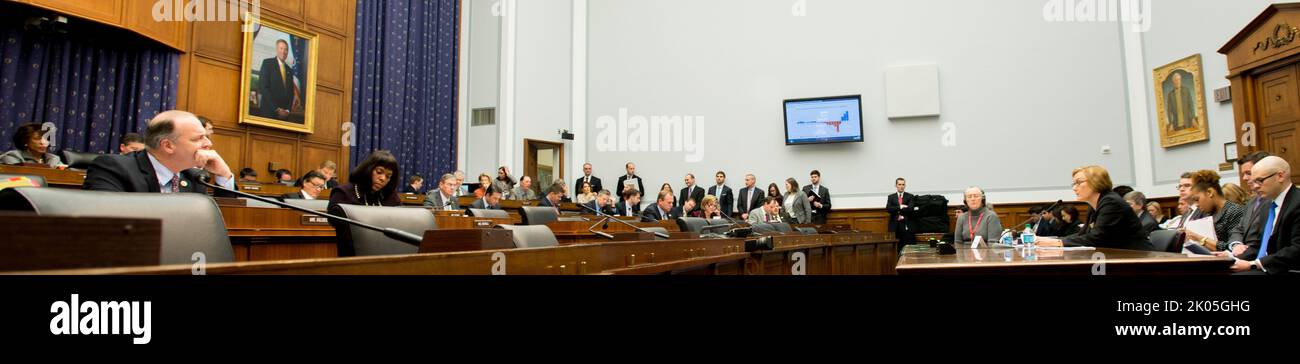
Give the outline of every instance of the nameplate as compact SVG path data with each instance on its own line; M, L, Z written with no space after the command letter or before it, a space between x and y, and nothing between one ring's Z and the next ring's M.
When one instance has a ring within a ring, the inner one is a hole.
M404 194L403 196L402 194L402 199L407 200L414 201L419 200L419 196L412 194Z
M488 220L475 220L474 223L477 228L489 228L493 227L494 223L492 221Z
M329 219L325 217L313 215L302 215L300 221L301 225L306 226L329 226Z
M254 191L259 191L261 190L260 186L256 185L242 185L240 189Z

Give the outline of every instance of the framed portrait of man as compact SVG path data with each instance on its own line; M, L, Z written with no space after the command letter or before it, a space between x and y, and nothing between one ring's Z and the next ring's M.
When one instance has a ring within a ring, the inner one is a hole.
M303 133L312 133L314 129L314 110L316 82L316 64L318 49L318 35L267 19L248 16L246 28L253 31L244 32L240 112L240 122Z
M1162 147L1167 148L1202 141L1209 140L1201 56L1197 54L1158 68L1153 71L1156 106L1156 111Z

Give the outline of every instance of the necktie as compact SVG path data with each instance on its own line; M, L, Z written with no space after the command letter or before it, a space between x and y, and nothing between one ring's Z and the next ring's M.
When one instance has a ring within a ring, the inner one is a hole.
M898 203L900 207L901 208L903 204L903 194L899 192L898 197ZM903 221L904 219L903 215L899 213L898 220L899 221Z
M173 176L170 182L169 183L170 187L169 188L171 193L178 193L179 191L179 175L177 174L173 174Z
M746 190L744 198L745 204L745 209L744 213L747 213L752 210L751 201L750 197L753 189L752 187L747 189Z
M279 69L282 81L284 81L287 86L288 82L288 81L285 76L285 69L283 61L279 61L281 62L278 62L279 66Z
M1269 240L1271 239L1274 228L1274 223L1276 212L1275 210L1277 206L1276 202L1271 202L1268 208L1268 213L1264 228L1260 247L1257 258L1262 259L1268 255L1268 250Z

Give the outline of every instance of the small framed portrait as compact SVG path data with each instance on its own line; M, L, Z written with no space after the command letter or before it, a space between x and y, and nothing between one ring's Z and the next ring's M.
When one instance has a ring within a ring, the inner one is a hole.
M314 109L316 82L316 64L318 49L318 35L270 20L249 15L246 19L245 29L252 30L244 33L241 87L240 122L303 133L312 133L314 129Z
M1202 141L1209 140L1201 54L1196 54L1161 67L1154 70L1154 85L1157 116L1162 147L1167 148Z

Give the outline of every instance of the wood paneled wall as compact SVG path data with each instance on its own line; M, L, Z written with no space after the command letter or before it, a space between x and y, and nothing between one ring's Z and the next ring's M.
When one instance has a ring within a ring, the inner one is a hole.
M349 149L342 145L342 126L350 117L355 2L347 0L262 0L261 16L316 33L320 38L317 72L315 133L304 134L238 123L240 77L243 35L236 22L195 22L190 27L191 48L182 58L178 107L209 118L215 123L214 146L233 168L251 167L259 172L259 181L273 181L274 177L268 168L271 163L291 171L297 176L316 168L324 159L338 162L340 178L347 179Z
M351 0L261 0L260 16L320 35L318 60L314 134L304 134L238 123L239 94L243 39L239 22L155 22L152 13L154 0L15 0L78 18L128 29L182 52L177 108L210 118L216 126L213 137L214 147L234 170L249 166L258 171L260 180L270 182L275 178L268 170L269 163L291 170L296 177L315 168L325 159L339 163L339 178L346 179L349 151L342 143L342 124L350 118L355 2Z

